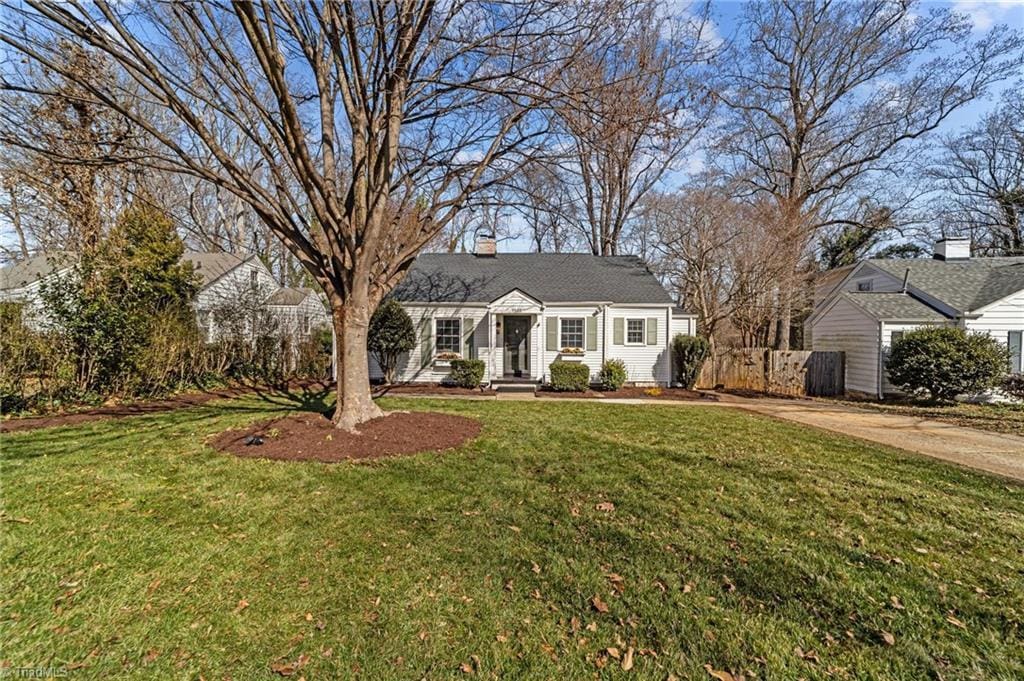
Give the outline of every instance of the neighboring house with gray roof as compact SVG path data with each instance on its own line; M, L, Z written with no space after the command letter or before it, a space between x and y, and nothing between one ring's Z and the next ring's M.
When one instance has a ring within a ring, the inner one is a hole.
M633 256L602 257L575 253L497 253L492 239L483 238L474 253L420 255L392 295L411 315L418 335L415 348L400 360L396 379L403 382L442 382L448 378L452 358L477 358L485 362L484 383L538 383L548 380L550 363L558 359L586 364L593 380L606 359L621 359L626 365L629 383L668 385L671 381L670 342L675 333L694 334L695 318L678 309L670 295L640 259ZM371 360L371 377L382 378L380 370Z
M330 319L323 301L310 289L296 289L279 286L271 272L256 255L186 251L181 260L192 264L201 281L195 304L198 324L208 340L215 340L227 333L228 319L237 320L242 333L251 333L255 318L260 317L276 322L277 331L298 337L308 336L317 326L330 326ZM68 273L78 259L74 253L41 254L0 268L0 301L22 302L26 320L38 327L46 323L40 293L42 285ZM240 329L232 328L232 333Z
M929 325L951 325L975 332L988 333L1009 348L1011 372L1024 372L1021 341L1024 334L1024 257L971 258L969 240L947 239L936 243L933 259L869 259L845 269L842 277L828 272L816 286L815 307L805 326L813 350L840 350L846 352L846 386L848 391L879 397L895 391L885 375L884 364L892 340L906 331Z

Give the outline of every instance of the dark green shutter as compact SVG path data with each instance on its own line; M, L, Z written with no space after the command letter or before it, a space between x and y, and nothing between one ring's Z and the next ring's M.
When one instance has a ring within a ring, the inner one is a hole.
M647 337L646 339L647 345L657 345L658 331L658 318L647 318L646 325L646 331Z
M615 318L613 321L613 345L623 345L625 341L624 322L624 318Z
M424 316L420 321L420 327L419 331L420 339L421 361L421 367L426 367L432 363L434 358L433 329L433 318L429 316Z
M586 318L586 351L597 351L597 319L591 316Z
M553 317L546 318L546 349L550 352L555 352L559 350L558 343L558 319Z
M462 321L463 345L463 357L466 359L474 359L474 343L475 321L472 317L465 317Z

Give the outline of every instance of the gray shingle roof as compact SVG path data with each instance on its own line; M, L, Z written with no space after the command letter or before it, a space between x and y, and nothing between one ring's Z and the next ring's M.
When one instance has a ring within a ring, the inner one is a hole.
M74 254L58 252L38 255L0 268L0 290L6 290L17 289L47 276L61 267L72 265L76 259Z
M248 254L216 253L186 251L182 257L182 261L191 263L202 279L202 286L205 287L231 270L242 264L252 256Z
M902 278L909 267L910 271L909 285L948 305L961 313L974 311L1024 289L1024 257L995 257L991 258L974 258L967 260L946 261L934 259L869 259L868 263L898 278Z
M948 317L908 294L896 292L842 292L841 296L877 319L885 321L948 321Z
M517 288L543 303L600 302L671 305L673 300L654 276L636 256L613 256L601 257L588 254L522 253L501 253L492 257L469 254L422 254L416 259L407 276L394 291L394 298L406 302L463 303L488 303Z
M287 306L293 306L301 304L308 296L314 293L310 288L298 288L282 287L276 291L267 299L266 304L270 305Z

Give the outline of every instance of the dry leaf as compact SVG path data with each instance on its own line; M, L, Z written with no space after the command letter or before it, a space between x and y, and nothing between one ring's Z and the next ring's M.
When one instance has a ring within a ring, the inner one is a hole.
M904 610L905 608L898 597L894 595L890 597L890 603L892 607L898 610Z
M595 595L590 602L595 610L600 613L605 613L609 612L609 607L600 597Z
M626 652L621 664L621 667L624 671L628 671L632 669L634 665L633 656L634 658L634 649L631 647L629 647Z
M614 659L619 660L621 656L620 651L615 647L610 647L605 650L606 654Z
M428 632L424 630L421 630L418 635L419 639L422 641L426 641L429 636Z
M596 505L596 510L606 512L611 512L615 510L615 505L611 502L601 502Z
M249 603L246 599L241 599L238 603L234 611L236 614L240 612L249 607Z
M294 662L288 663L275 663L271 664L271 670L276 673L282 676L290 676L307 664L309 660L309 655L301 654Z
M147 651L143 658L143 663L146 664L153 662L160 655L160 651L156 649L151 649Z
M880 631L882 639L887 645L891 646L895 644L895 638L893 634L889 632L885 631Z
M466 674L473 674L474 672L472 665L468 662L463 662L460 666L461 671Z
M715 670L710 664L705 664L704 667L707 672L711 677L720 681L736 681L735 677L730 673L726 671Z
M535 562L532 562L532 564L531 571L537 574L541 574L541 569L539 565Z
M521 528L517 526L511 525L506 526L512 531L516 533L521 533Z
M614 573L608 573L604 576L612 583L613 589L619 593L622 593L624 590L624 579L621 575Z
M585 629L588 631L592 632L596 632L598 626L597 622L591 622L586 625Z
M957 618L951 614L948 614L946 618L947 621L957 627L962 629L966 629L967 627L965 623Z

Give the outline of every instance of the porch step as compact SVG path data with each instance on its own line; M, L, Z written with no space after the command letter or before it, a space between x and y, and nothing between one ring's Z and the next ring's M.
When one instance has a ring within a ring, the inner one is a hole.
M491 382L491 387L497 392L502 392L509 393L513 392L524 393L535 393L538 387L538 382L530 381L495 380Z

